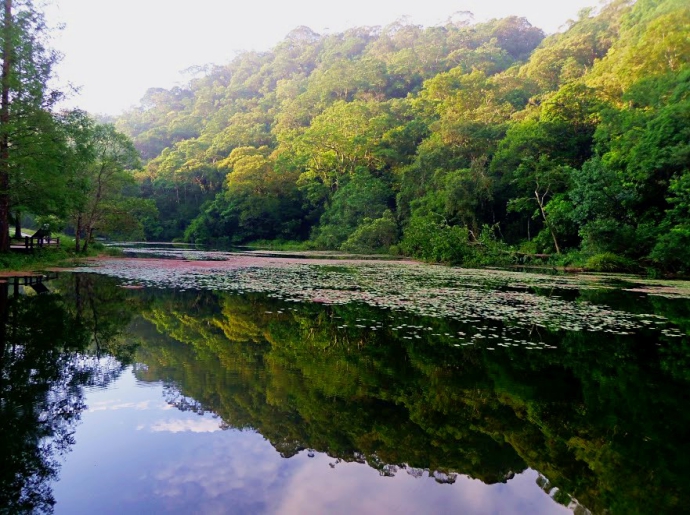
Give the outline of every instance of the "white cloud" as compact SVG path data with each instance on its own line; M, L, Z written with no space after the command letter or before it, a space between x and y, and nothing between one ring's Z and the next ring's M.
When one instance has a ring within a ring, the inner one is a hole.
M111 411L127 409L140 410L138 411L149 410L152 408L151 401L131 402L123 402L118 399L112 399L114 400L100 401L91 403L87 412L91 413L101 411Z
M165 432L178 433L182 432L203 433L212 433L222 430L217 419L205 418L197 418L195 419L173 419L157 421L150 426L151 432ZM143 429L145 426L138 426L137 429Z

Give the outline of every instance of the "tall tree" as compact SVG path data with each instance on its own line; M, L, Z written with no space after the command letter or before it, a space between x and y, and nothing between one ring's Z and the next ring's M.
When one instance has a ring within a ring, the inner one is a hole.
M20 172L28 156L39 160L43 151L33 138L45 132L45 116L47 111L60 97L59 93L49 91L47 84L51 76L52 67L58 61L58 54L48 48L47 41L48 32L43 15L30 0L3 0L0 24L0 47L2 51L2 61L0 81L0 252L9 251L9 218L11 206L13 176Z
M92 159L82 161L83 168L75 173L74 182L76 190L72 213L76 239L77 252L82 241L81 251L86 252L96 230L121 230L126 226L133 226L137 224L136 213L146 202L136 202L124 196L124 189L134 181L131 171L139 166L139 156L131 141L111 125L95 125L90 130L86 129L81 137L87 137Z
M12 40L11 35L13 27L12 18L12 0L4 0L3 19L2 29L3 33L3 44L0 111L0 231L0 251L8 251L10 246L9 235L9 176L10 172L9 151L9 117L12 62Z

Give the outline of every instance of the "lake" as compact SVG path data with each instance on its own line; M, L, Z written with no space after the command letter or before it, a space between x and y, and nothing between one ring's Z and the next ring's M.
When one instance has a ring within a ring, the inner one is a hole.
M0 385L0 513L162 513L393 513L546 514L569 513L681 513L690 507L690 409L690 284L612 275L559 275L500 270L466 270L408 262L312 254L202 252L171 247L124 248L127 258L101 259L81 268L49 274L44 278L0 278L2 355Z

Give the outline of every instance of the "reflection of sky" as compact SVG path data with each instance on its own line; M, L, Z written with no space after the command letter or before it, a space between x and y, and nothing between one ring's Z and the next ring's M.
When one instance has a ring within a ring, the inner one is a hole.
M393 478L380 476L376 470L358 463L338 463L331 469L332 458L319 454L310 459L305 452L284 460L262 436L252 431L219 430L220 419L172 410L163 400L162 386L139 384L130 371L106 390L93 390L86 395L88 408L76 432L76 444L62 467L59 482L53 484L57 514L107 513L201 513L205 514L244 513L310 514L367 513L459 513L468 514L519 513L540 514L569 512L543 493L535 483L537 475L532 470L517 476L506 484L489 485L461 476L454 485L440 485L428 477L414 478L402 469Z

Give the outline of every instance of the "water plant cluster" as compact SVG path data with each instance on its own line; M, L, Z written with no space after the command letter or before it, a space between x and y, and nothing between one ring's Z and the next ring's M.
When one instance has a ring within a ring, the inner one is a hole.
M457 335L462 345L488 341L498 335L481 330L481 321L492 321L503 325L502 334L543 329L566 331L605 332L622 335L662 327L667 335L680 338L684 334L664 319L652 314L632 313L614 309L602 304L577 299L577 292L618 289L621 285L608 281L609 277L530 274L496 270L474 270L432 266L411 262L362 261L341 262L337 261L246 257L240 254L209 253L194 254L194 258L209 257L214 261L115 259L99 261L97 268L77 269L122 278L124 287L142 286L183 290L199 290L264 293L288 303L311 302L333 305L359 303L396 312L450 319L475 325L476 329L470 335ZM186 251L164 251L166 256L187 257Z

